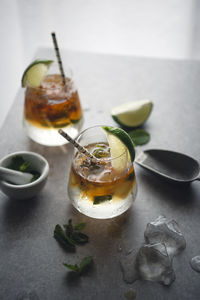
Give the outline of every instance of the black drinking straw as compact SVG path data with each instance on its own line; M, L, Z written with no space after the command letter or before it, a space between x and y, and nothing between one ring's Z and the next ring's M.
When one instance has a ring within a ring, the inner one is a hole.
M82 146L73 139L65 132L61 129L59 129L58 132L60 134L66 139L75 147L79 150L78 151L90 158L92 161L93 162L97 162L97 160L95 156L94 156L90 153L88 151L85 147Z
M56 36L55 32L53 32L51 33L54 45L54 46L56 53L57 58L59 67L63 81L63 83L65 86L66 82L65 76L62 63L60 54L56 38Z

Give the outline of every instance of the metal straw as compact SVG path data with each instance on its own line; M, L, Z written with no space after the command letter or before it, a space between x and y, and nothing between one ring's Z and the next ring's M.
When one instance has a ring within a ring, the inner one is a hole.
M77 148L79 152L80 152L88 157L93 161L91 162L97 162L97 160L95 156L94 156L90 153L88 151L85 147L82 146L73 139L65 132L61 129L58 130L59 134L60 134L72 144L73 144L73 146Z
M63 67L61 58L57 42L56 38L56 34L53 32L51 33L54 45L54 46L56 53L57 58L59 67L63 81L64 86L66 84L66 80Z

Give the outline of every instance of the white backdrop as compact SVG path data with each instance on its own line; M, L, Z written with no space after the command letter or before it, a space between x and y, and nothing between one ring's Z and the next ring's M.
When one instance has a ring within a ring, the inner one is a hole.
M92 52L155 57L178 59L200 59L200 1L196 0L170 0L166 1L156 0L0 0L0 31L1 45L0 49L1 53L0 70L1 89L0 110L0 126L1 126L20 86L21 77L24 69L31 61L38 47L52 47L51 31L55 31L61 48Z

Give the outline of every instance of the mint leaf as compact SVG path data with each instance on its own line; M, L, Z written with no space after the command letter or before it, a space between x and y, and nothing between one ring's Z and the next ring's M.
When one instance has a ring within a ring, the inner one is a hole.
M89 241L89 237L85 234L78 231L74 231L72 234L72 240L77 244L84 244L88 242Z
M88 256L88 257L83 258L80 264L80 273L81 273L85 272L88 268L92 266L93 262L93 258L92 256Z
M21 166L25 163L25 161L21 155L16 155L12 157L11 160L10 164L7 166L7 168L12 169L18 171L19 171Z
M95 149L92 153L96 158L99 158L108 157L108 153L103 149L101 148L97 148L99 149Z
M112 195L104 195L102 196L94 196L94 199L93 204L96 205L106 201L108 201L112 199Z
M31 164L29 161L25 161L23 157L20 155L16 155L12 157L11 160L10 164L7 167L7 168L18 171L24 172L28 172L32 174L33 176L30 182L32 182L39 178L41 174L38 172L32 169Z
M62 228L58 223L55 227L54 232L54 237L61 245L65 247L68 251L75 252L75 245L73 241L74 240L72 240L67 236Z
M78 265L76 264L73 265L71 264L64 263L62 264L70 270L74 272L79 273L80 271L80 269Z
M19 171L24 172L27 170L30 165L30 162L28 161L26 161L20 166Z
M64 226L64 227L66 231L66 235L69 237L71 237L73 232L72 220L70 218L67 225L66 223Z
M36 171L31 171L31 173L33 176L31 180L31 182L35 181L36 180L40 177L40 173Z
M84 229L86 225L87 224L83 222L83 223L76 224L74 227L74 229L79 231Z
M93 263L93 258L92 256L88 256L88 257L83 258L80 264L80 266L79 266L76 264L71 264L63 263L63 265L69 269L69 270L78 274L81 275L91 267Z
M85 234L80 232L80 230L84 229L84 228L86 225L86 223L81 223L77 224L74 226L72 225L72 221L71 218L68 222L68 224L65 224L64 227L66 231L66 235L72 240L74 244L83 244L88 242L89 240L88 236Z
M137 129L133 130L129 132L128 133L132 140L135 146L142 145L148 143L150 139L150 134L146 131L142 129Z

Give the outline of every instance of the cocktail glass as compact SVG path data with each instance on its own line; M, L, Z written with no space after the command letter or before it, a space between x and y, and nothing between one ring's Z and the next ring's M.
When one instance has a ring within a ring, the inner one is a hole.
M121 214L130 208L136 196L137 187L136 182L134 168L127 149L117 157L111 157L106 133L101 126L94 126L85 130L77 137L76 141L87 149L92 154L97 158L96 163L83 154L75 150L69 177L68 190L69 196L72 203L75 208L82 213L90 217L102 219L115 217Z
M25 92L24 113L23 125L29 137L37 143L49 146L60 146L68 142L58 135L58 129L61 128L68 133L71 137L75 138L80 131L82 124L82 111L78 93L71 75L66 76L66 83L64 86L62 76L57 73L51 74L47 74L39 87L35 88L31 87L27 87Z

